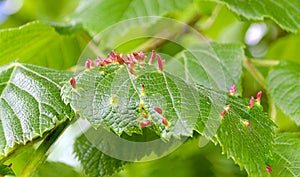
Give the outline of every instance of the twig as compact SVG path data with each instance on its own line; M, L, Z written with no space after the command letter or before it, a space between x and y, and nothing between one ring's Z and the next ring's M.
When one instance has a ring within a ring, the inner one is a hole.
M60 136L65 129L67 128L70 123L69 119L67 119L67 120L63 122L55 128L47 135L42 143L35 152L29 160L27 164L25 166L20 176L25 177L29 177L33 176L36 170L46 159L48 155L48 152L50 148Z
M248 70L255 79L262 87L263 89L267 90L267 86L266 81L264 77L257 69L252 63L252 60L248 58L247 58L243 60L243 64L246 69Z
M281 63L280 62L279 60L265 60L251 59L251 63L254 65L259 66L264 66L268 67L275 66Z
M207 19L201 30L204 31L210 28L214 22L221 9L222 5L221 4L217 4L214 10L213 11L212 15Z
M176 36L184 34L186 32L185 29L179 28L177 29L173 29L172 32L171 32L166 35L165 35L164 39L160 38L153 38L147 41L135 49L133 50L137 51L141 51L148 52L154 49L158 48L162 46L170 40L168 39L171 39ZM193 26L200 20L202 16L199 14L195 14L191 19L186 22L188 26ZM157 34L157 36L162 36L159 34Z

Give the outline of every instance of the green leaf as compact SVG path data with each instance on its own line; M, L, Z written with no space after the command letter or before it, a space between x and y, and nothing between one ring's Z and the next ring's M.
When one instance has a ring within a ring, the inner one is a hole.
M273 156L274 161L273 164L268 164L272 166L273 173L272 171L271 176L278 177L276 176L293 177L299 177L300 175L300 155L299 151L300 147L300 133L284 133L278 135L275 140L275 146Z
M300 2L297 0L263 0L265 1L257 0L242 1L238 0L212 0L214 1L226 4L228 8L229 8L237 14L251 20L264 20L264 18L270 18L275 21L278 25L284 29L295 33L299 31L300 27Z
M186 83L181 79L174 76L166 72L162 72L151 65L146 64L142 67L138 66L134 68L135 75L131 74L127 66L116 64L112 64L105 67L99 67L85 70L75 77L77 88L73 89L70 84L66 84L62 90L63 99L82 117L88 120L92 126L97 128L101 125L109 129L111 128L116 134L120 135L124 132L130 135L133 133L142 134L142 129L139 122L151 121L150 126L160 135L164 138L169 139L173 136L178 138L182 135L187 136L191 136L193 131L194 125L197 120L198 112L197 96L196 91L191 85ZM164 115L171 124L169 127L162 124L162 118ZM154 106L163 109L163 114L161 115L154 110ZM142 83L145 87L145 92L142 91ZM145 117L141 116L145 113Z
M81 163L82 166L84 171L88 176L93 177L101 177L110 176L118 171L120 171L122 168L126 163L126 162L116 159L113 158L103 153L83 135L82 135L76 139L74 146L74 150L75 154Z
M7 165L1 164L0 167L0 176L11 175L15 175L10 166L13 164Z
M212 43L209 45L198 46L187 50L185 50L176 56L178 59L170 61L165 67L167 71L173 74L185 79L187 81L191 82L211 88L217 89L219 90L228 91L231 85L233 84L237 85L237 93L241 95L241 87L239 87L239 82L241 78L242 72L242 60L245 58L243 50L243 45L237 44L222 44Z
M76 172L74 168L70 166L60 162L52 162L46 161L45 163L38 168L33 177L43 177L52 176L69 177L82 177L82 175L77 172Z
M0 154L6 154L9 148L14 146L16 144L24 144L28 141L32 140L34 137L41 136L46 131L54 127L58 122L66 117L70 114L70 107L64 104L61 98L60 93L61 86L65 80L66 80L71 76L67 72L57 71L36 66L17 63L12 63L8 65L0 67L0 116L1 120L0 125Z
M262 107L257 102L253 108L248 108L249 100L230 96L226 93L202 86L197 86L190 80L186 82L182 79L166 71L161 71L151 65L146 64L140 65L137 64L133 66L134 74L128 66L116 63L97 68L87 69L77 75L75 78L77 84L75 90L70 84L66 84L62 90L62 94L65 102L70 103L73 109L82 117L88 120L93 127L104 126L106 129L111 130L120 136L124 132L130 135L135 134L144 134L139 124L147 120L151 120L151 124L147 127L157 133L161 138L169 140L171 137L192 136L193 129L210 138L217 134L217 139L222 146L224 151L228 156L233 158L239 165L244 166L249 175L266 175L265 162L269 157L272 149L274 128L274 124L267 114L262 111ZM220 114L229 103L231 108L222 120ZM162 115L172 124L168 126L162 125ZM161 115L154 110L155 106L160 107L163 112ZM246 120L250 120L251 126L244 125ZM184 68L177 68L178 71ZM222 52L218 51L220 56ZM144 83L144 89L141 87Z
M51 68L60 69L65 69L70 67L74 65L79 57L81 49L79 45L77 40L70 36L66 36L60 35L56 32L54 28L48 25L38 22L32 22L18 28L6 29L0 31L0 65L2 65L15 61L26 63L35 64L42 66L46 66Z
M168 13L168 12L182 9L193 2L190 0L185 1L177 0L170 0L163 2L164 3L155 0L151 1L145 0L129 0L125 1L121 0L108 1L100 0L102 1L94 0L86 1L82 0L80 3L74 18L79 22L81 22L86 29L93 34L96 34L101 31L107 27L116 23L120 21L132 18L140 17L145 16L160 16ZM109 11L109 13L106 12Z
M300 125L300 91L299 93L300 87L300 75L299 73L300 69L300 65L293 63L282 63L271 70L268 76L267 81L269 89L270 94L274 100L276 105L287 115L299 125Z
M230 111L226 113L218 130L217 134L217 138L224 152L230 157L238 164L246 170L249 176L268 176L267 172L265 169L265 165L271 157L272 150L273 146L274 134L274 129L275 125L268 115L262 111L262 106L256 102L250 110L248 107L249 99L237 99L230 96L227 100L227 104L230 104ZM250 123L250 126L247 126L247 119Z
M269 48L265 57L266 58L279 60L284 61L294 62L300 64L300 59L299 61L300 55L298 51L299 50L297 46L299 46L300 44L300 34L296 34L298 35L288 35L284 37L280 38L272 43L271 42L270 48Z

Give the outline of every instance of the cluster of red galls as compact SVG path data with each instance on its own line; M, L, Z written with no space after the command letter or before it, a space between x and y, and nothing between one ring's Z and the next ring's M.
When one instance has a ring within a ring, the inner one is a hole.
M221 118L224 118L225 114L230 110L230 104L228 104L221 113ZM232 84L229 90L231 96L234 96L236 92L236 86L233 84ZM259 91L256 96L256 102L259 106L260 105L262 93L262 91ZM250 109L254 106L255 102L255 100L253 96L251 96L249 101L248 108ZM266 169L268 173L272 172L272 169L270 165L268 164L266 164ZM251 126L251 124L249 120L247 118L244 122L245 125L247 126Z
M142 121L140 122L140 126L141 128L145 128L147 126L151 124L151 120L147 119L146 121ZM162 124L166 126L169 126L170 124L167 120L165 116L163 116L161 120ZM153 108L158 114L162 114L162 109L158 107L153 107ZM146 118L146 114L143 113L142 116L144 118Z
M111 64L115 64L117 63L121 65L126 64L128 67L130 73L134 75L135 74L134 69L134 65L138 65L142 66L145 64L145 60L146 56L145 56L144 52L140 51L139 53L135 52L131 52L133 53L131 54L124 55L123 53L120 54L113 50L109 55L108 53L108 57L103 59L102 58L98 56L95 61L95 64L93 60L89 59L87 59L85 63L85 67L86 69L90 69L96 66L99 67L103 67ZM157 62L159 71L163 71L163 67L164 61L159 54L158 54L153 50L152 49L152 53L148 63L150 66L154 61L157 56ZM70 83L73 88L76 89L76 82L74 77L70 78Z
M145 65L145 54L141 51L138 53L134 52L131 54L127 54L126 56L122 53L120 54L112 50L112 54L108 54L108 58L102 59L99 57L96 58L96 66L101 67L117 63L121 65L125 64L128 65L129 72L133 74L135 73L133 67L137 64L141 66ZM158 54L153 50L152 49L152 53L148 63L150 65L154 62L155 58L157 56L158 68L161 72L163 69L163 65L164 61L161 58L159 54ZM94 63L91 59L87 59L86 63L85 64L86 69L89 69L95 67ZM230 111L230 104L228 104L220 114L221 118L224 118L225 114ZM140 123L140 127L143 128L151 124L151 120L147 119L146 121L141 121ZM233 83L229 90L231 96L234 96L236 92L236 87ZM260 104L262 93L262 91L259 91L256 96L256 102L259 106ZM248 108L250 109L254 106L255 100L253 96L251 96L249 101ZM74 77L70 78L70 83L73 88L76 89L76 82ZM166 117L162 116L162 122L165 126L169 126L171 124L167 121ZM157 113L162 114L162 109L158 107L153 108ZM268 172L272 172L272 167L268 164L266 164L266 169ZM246 119L243 123L247 126L251 126L250 120ZM144 84L142 84L142 90L144 90ZM145 118L147 116L143 113L143 117Z
M230 104L228 104L221 113L221 118L224 118L225 114L230 110ZM231 96L234 96L236 92L236 86L233 84L232 84L229 90ZM249 101L248 108L250 109L254 106L255 100L253 96L252 95ZM262 93L262 91L259 91L256 96L256 101L259 106L260 104ZM245 125L247 126L251 126L251 124L249 120L247 118L244 122Z

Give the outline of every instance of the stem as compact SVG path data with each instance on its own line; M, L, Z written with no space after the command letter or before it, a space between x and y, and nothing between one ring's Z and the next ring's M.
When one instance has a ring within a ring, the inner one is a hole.
M67 120L63 122L55 128L47 135L42 143L35 152L29 160L23 170L20 176L25 177L29 177L33 176L37 168L45 161L48 156L48 152L50 148L60 136L62 133L70 123L69 119L67 119Z
M248 58L247 58L243 60L243 64L244 66L251 74L260 85L266 90L267 90L267 86L266 81L264 77L259 71L252 63L252 60Z
M85 32L84 32L80 34L80 38L81 38L86 42L88 46L97 56L101 56L101 51L99 50L97 45L93 39Z
M281 63L280 62L279 60L265 60L251 59L251 63L254 65L259 66L264 66L268 67L275 66Z
M185 33L186 32L185 29L179 28L177 29L173 29L172 32L168 33L164 38L165 39L159 38L154 38L150 39L135 49L133 50L137 51L141 51L148 52L152 50L160 47L167 43L169 40L176 36L179 36ZM186 22L188 26L193 26L200 20L202 16L199 14L195 14L191 19ZM160 35L159 35L157 36L162 36Z
M213 11L212 15L208 18L203 26L204 27L200 30L203 31L204 31L210 28L214 22L221 9L222 5L221 4L217 4L214 10Z

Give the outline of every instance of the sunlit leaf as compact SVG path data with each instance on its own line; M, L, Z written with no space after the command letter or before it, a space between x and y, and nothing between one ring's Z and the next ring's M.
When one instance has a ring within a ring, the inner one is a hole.
M123 20L145 16L158 16L166 14L171 11L178 10L183 8L192 3L191 0L184 1L178 0L170 0L162 2L155 0L150 1L146 0L130 0L124 1L120 0L108 1L101 0L101 1L96 0L92 0L88 1L82 0L79 5L77 12L74 18L79 22L83 23L84 27L93 34L95 34L101 31L109 26L119 22Z
M299 151L300 147L300 134L298 133L283 133L285 134L280 134L276 137L275 142L275 146L274 153L273 157L274 161L271 165L273 172L271 172L271 176L278 177L276 176L293 177L299 177L300 175L300 155Z
M300 2L297 0L275 0L277 1L269 0L263 0L265 1L257 0L242 1L238 0L212 0L214 1L223 3L227 5L227 7L239 15L251 20L264 20L264 18L270 18L273 20L284 29L296 33L300 28Z
M286 114L299 125L300 125L300 72L299 74L300 69L300 65L292 63L283 63L278 66L274 67L270 72L268 76L267 82L269 87L269 91L277 106Z
M110 176L118 171L120 171L122 168L126 163L126 162L116 159L113 158L103 153L94 145L90 142L89 142L85 136L86 135L80 135L82 136L78 137L74 145L74 150L75 154L81 163L86 174L91 177L101 177Z
M60 92L61 86L65 80L70 77L67 72L57 71L36 66L17 63L12 63L8 65L0 67L0 127L0 154L6 153L9 147L12 147L16 144L24 144L28 141L32 140L34 137L41 136L46 131L54 127L58 122L66 117L70 114L70 107L64 104L60 96Z
M11 62L16 61L24 63L29 63L56 69L65 69L70 67L74 65L77 61L80 54L81 49L76 39L70 36L66 36L58 34L53 27L47 25L40 22L32 22L18 28L6 29L0 30L0 65L7 64Z

